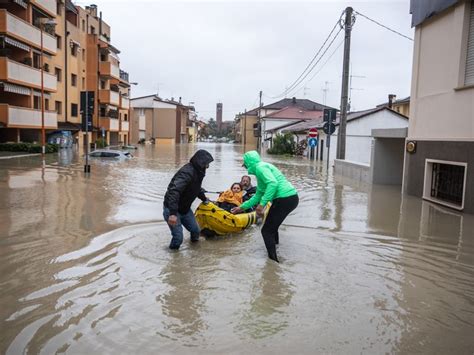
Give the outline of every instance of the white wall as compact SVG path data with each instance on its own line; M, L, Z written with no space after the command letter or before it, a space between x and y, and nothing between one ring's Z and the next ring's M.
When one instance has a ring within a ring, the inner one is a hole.
M290 120L284 119L278 119L264 118L262 121L262 132L287 124L292 122L296 122L301 121L298 119L288 119ZM270 148L270 142L265 142L262 138L262 146L266 149ZM264 138L265 137L265 133L264 132L263 137Z
M415 40L410 109L410 123L407 138L421 140L425 139L438 140L474 140L474 87L457 90L456 89L464 86L467 40L467 35L469 24L469 13L470 7L469 2L462 2L418 26L415 32Z

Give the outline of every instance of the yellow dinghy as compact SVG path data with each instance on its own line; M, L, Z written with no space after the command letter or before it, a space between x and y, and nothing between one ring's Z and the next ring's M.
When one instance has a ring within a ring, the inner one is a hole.
M234 214L222 209L212 202L205 204L201 203L195 211L195 217L201 229L201 233L206 236L224 235L227 234L240 232L257 222L256 212L238 214ZM269 208L266 208L265 210L266 214Z

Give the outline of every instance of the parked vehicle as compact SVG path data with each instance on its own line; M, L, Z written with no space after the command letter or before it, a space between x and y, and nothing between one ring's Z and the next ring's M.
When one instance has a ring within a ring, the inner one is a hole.
M55 144L59 145L60 148L69 148L73 147L74 143L74 139L71 132L69 131L55 131L50 134L49 134L47 139L47 143L51 144Z
M112 150L103 149L99 149L94 151L89 154L90 157L97 158L105 158L124 159L128 159L134 157L128 151Z

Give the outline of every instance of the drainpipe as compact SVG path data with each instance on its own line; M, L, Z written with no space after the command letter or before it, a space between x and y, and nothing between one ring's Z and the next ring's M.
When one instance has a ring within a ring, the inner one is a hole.
M67 12L66 7L65 5L64 18L65 35L64 42L64 91L65 95L64 100L64 112L65 122L68 122L68 58L68 38L69 34L68 30L66 14Z

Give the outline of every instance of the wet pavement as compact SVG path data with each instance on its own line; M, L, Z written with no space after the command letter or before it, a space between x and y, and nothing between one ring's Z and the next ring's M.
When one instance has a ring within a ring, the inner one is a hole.
M280 264L269 261L257 226L237 235L200 241L197 245L190 244L188 234L180 251L174 254L167 249L170 237L162 216L162 200L170 178L198 147L207 149L216 157L206 176L204 186L211 191L226 189L244 173L241 163L242 146L204 144L177 147L157 146L140 147L132 160L120 161L93 160L91 177L83 177L81 157L65 150L58 155L49 155L44 167L39 157L0 160L0 353L211 353L446 353L473 354L474 347L474 218L409 197L401 197L397 187L359 186L327 176L325 167L299 159L269 157L299 190L300 205L281 228L279 250Z

